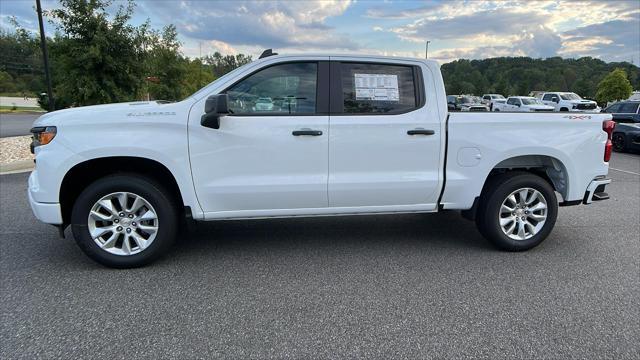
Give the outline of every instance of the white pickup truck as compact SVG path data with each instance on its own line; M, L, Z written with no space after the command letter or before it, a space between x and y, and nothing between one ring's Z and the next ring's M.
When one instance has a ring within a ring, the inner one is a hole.
M546 105L552 106L556 111L571 112L600 112L601 110L595 101L583 99L577 94L570 92L547 92L541 94L540 97L541 101Z
M139 102L73 108L45 114L36 121L33 130L36 167L29 177L28 200L36 217L63 230L70 225L77 244L91 258L107 266L123 268L145 265L164 253L176 238L183 219L202 221L210 220L368 214L389 214L462 210L464 216L475 221L480 232L499 248L511 251L527 250L541 243L553 229L560 205L575 205L605 199L613 124L610 114L480 113L448 113L445 90L438 63L429 60L387 57L290 55L267 56L228 73L186 99L177 103ZM269 106L255 106L266 97L272 100Z
M506 99L505 103L496 103L493 107L493 111L498 112L502 111L521 112L550 112L554 111L554 107L546 105L538 99L533 97L523 96L513 96Z

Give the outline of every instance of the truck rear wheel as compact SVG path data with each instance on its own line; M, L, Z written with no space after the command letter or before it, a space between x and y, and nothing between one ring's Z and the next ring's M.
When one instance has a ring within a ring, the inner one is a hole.
M554 227L557 218L558 208L557 198L553 189L547 181L536 175L525 172L513 172L499 175L489 180L481 197L476 218L476 224L481 234L498 248L509 251L522 251L530 249L538 245L547 237Z
M80 194L73 207L71 217L72 232L78 245L85 254L100 264L115 268L131 268L146 265L159 257L170 247L176 236L178 225L178 212L173 200L161 185L150 179L132 174L133 175L113 175L98 180L91 184Z

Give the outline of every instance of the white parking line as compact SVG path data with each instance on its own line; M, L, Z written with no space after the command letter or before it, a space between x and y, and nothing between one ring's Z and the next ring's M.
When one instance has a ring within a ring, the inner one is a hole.
M610 170L612 170L621 172L635 175L640 176L640 173L633 172L609 167Z

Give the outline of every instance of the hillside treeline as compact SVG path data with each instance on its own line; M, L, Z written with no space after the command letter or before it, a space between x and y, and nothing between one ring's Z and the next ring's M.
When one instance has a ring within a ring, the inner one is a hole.
M487 93L498 93L506 96L513 95L527 95L532 91L571 91L587 98L595 98L597 87L600 81L609 73L618 67L624 69L634 89L640 89L640 82L639 67L627 62L607 63L598 59L587 57L576 59L565 59L558 57L543 59L535 59L527 57L503 57L478 60L457 60L441 66L446 88L448 94L472 94L481 95Z

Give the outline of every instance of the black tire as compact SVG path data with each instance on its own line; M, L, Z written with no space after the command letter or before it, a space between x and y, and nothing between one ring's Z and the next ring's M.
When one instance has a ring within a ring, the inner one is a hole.
M618 133L614 133L612 137L612 140L613 150L617 152L624 152L626 149L626 139L624 134Z
M544 179L531 173L519 172L510 172L492 177L485 186L481 195L476 217L476 224L478 229L483 236L499 249L510 251L523 251L528 250L540 244L551 232L555 224L558 211L558 202L554 191L550 184ZM506 235L500 225L500 211L503 201L513 192L522 188L531 188L540 192L547 202L547 218L541 229L533 236L524 240L515 240Z
M569 109L564 107L559 110L559 111L563 112L567 112L568 110Z
M115 268L131 268L143 266L155 260L167 251L175 240L179 225L179 215L178 208L173 198L163 186L151 179L133 174L123 174L104 177L92 183L78 197L73 206L71 217L71 227L76 242L82 251L93 260L105 266ZM103 197L114 192L128 192L136 194L144 198L155 210L158 222L158 230L154 239L147 248L133 255L116 255L101 249L91 236L88 225L88 216L94 204Z
M496 108L496 109L492 111L496 112L500 112L500 110Z

